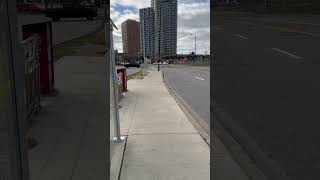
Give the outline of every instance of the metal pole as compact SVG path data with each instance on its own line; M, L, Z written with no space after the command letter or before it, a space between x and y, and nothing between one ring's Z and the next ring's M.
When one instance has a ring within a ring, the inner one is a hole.
M143 72L145 76L147 72L147 64L146 66L147 62L146 64L145 50L146 49L145 42L145 37L144 36L145 32L145 28L146 27L142 26L143 30L142 36L143 42L143 54L144 64L144 68Z
M114 88L113 89L114 105L115 121L114 126L115 124L115 132L116 136L114 137L113 138L113 142L114 142L118 143L123 141L125 137L121 136L120 128L119 111L118 98L119 100L118 93L118 85L116 73L115 60L114 56L113 37L113 25L110 25L110 47L110 59L111 65L110 63L112 75L112 83ZM108 23L105 24L108 25ZM107 25L106 28L108 28Z
M195 56L196 54L196 33L195 35Z
M160 49L161 43L161 20L162 22L161 16L161 12L162 14L161 9L161 5L159 2L160 14L160 25L159 29L160 27L159 36L159 60L161 60L161 47Z

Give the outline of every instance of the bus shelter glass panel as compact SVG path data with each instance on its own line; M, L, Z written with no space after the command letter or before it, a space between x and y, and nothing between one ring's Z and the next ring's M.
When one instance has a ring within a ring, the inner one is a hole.
M8 44L9 40L8 23L7 18L8 20L8 13L6 4L6 0L0 0L0 25L1 29L0 38L0 179L13 179L9 174L9 164L10 159L9 146L9 121L13 119L12 115L13 111L12 107L12 93L9 68L11 63L10 48Z
M112 139L115 135L115 119L116 121L115 110L114 104L115 98L113 92L114 88L114 85L111 78L112 78L112 72L110 68L110 141L112 141Z

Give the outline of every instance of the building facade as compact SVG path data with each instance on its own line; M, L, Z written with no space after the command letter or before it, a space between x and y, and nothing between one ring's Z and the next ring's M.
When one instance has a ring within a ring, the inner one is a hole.
M144 52L146 56L153 56L155 51L155 33L154 35L155 30L154 23L155 25L154 12L154 11L152 7L148 7L150 8L144 8L139 10L140 26L140 37L141 51L143 54Z
M123 53L133 54L137 53L141 50L140 45L140 23L135 20L129 19L121 23L122 35Z
M155 8L155 0L151 0L151 6L154 10Z
M178 10L177 8L178 4L177 0L152 0L151 4L154 6L155 16L155 53L158 57L160 55L161 57L165 56L169 56L176 55L177 51L177 16Z

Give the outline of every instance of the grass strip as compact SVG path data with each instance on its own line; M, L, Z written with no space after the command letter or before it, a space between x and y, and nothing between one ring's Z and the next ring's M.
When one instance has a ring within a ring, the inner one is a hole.
M65 56L71 56L75 54L80 47L88 44L105 45L105 32L103 27L101 27L94 32L82 36L65 42L59 44L53 47L53 51L54 61L56 61L61 58Z
M143 75L143 69L141 68L138 72L131 74L127 76L127 80L134 79L141 79L141 78Z

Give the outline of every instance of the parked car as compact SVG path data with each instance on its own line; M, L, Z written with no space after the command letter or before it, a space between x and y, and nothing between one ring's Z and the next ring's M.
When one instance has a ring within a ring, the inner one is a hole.
M140 64L136 63L127 63L122 65L127 68L132 67L140 68Z
M172 60L170 60L168 64L174 64L174 61Z
M80 4L76 5L72 4L64 4L62 8L51 8L44 11L46 17L48 17L52 18L53 21L59 21L61 17L62 18L79 18L84 17L88 19L86 20L93 20L98 15L97 10L97 9L94 4Z

